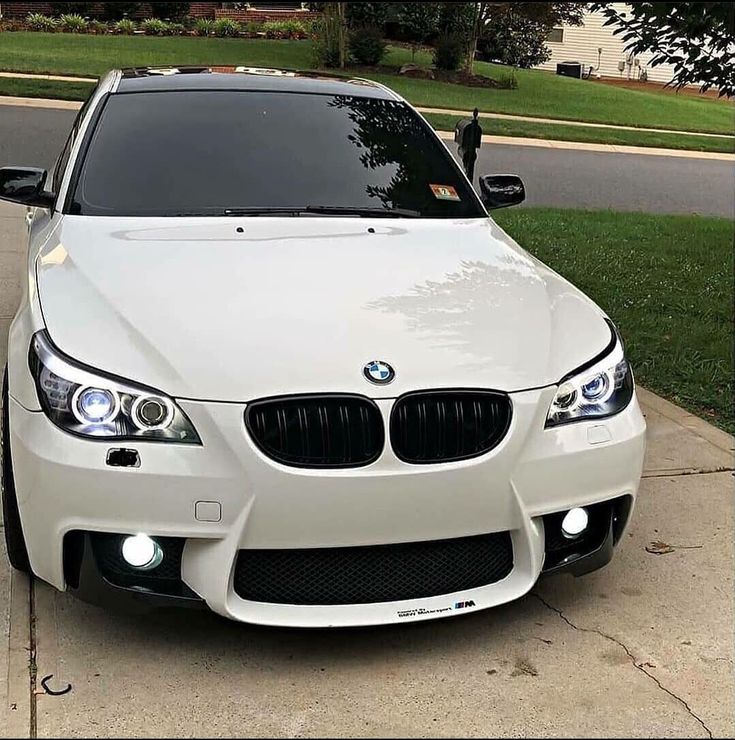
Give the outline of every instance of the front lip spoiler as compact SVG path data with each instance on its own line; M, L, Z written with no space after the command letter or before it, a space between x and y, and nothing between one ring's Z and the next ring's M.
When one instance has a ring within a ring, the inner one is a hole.
M99 568L93 551L90 534L85 532L83 536L79 566L77 586L66 585L69 593L87 603L112 609L121 613L136 614L143 614L163 609L207 609L205 602L199 598L163 594L140 588L132 588L115 585L105 578Z

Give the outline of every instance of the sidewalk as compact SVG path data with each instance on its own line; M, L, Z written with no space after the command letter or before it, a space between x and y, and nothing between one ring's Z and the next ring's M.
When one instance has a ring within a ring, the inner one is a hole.
M227 622L207 612L175 612L137 618L100 610L10 571L4 553L0 551L0 737L244 736L263 737L509 736L528 737L732 737L735 732L733 698L733 438L653 394L639 390L647 420L649 448L639 498L628 535L608 568L581 579L562 577L541 581L530 595L504 607L449 620L368 630L308 631L265 629ZM23 229L22 209L0 208L0 365L4 363L6 330L21 289L15 276L23 255L3 250L10 229ZM50 674L51 690L72 686L64 696L47 695L39 681Z

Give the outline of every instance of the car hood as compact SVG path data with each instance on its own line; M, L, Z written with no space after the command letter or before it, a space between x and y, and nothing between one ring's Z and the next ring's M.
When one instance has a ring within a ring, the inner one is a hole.
M64 353L85 364L158 389L178 398L237 401L282 394L345 392L388 398L417 389L469 387L514 391L551 385L605 349L611 336L602 312L579 291L520 248L490 218L458 221L437 220L325 218L147 219L65 216L38 256L37 275L42 311L51 339ZM381 360L394 366L396 379L389 387L371 386L362 374L366 362Z

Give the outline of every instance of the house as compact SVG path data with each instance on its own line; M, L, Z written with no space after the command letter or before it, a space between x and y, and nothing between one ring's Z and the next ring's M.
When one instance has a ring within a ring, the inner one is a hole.
M639 80L645 79L656 82L667 83L674 77L674 69L672 65L665 64L654 67L650 66L651 53L645 53L634 57L625 51L625 43L620 35L613 35L614 26L603 26L606 18L602 12L593 12L585 11L583 25L576 27L566 25L553 29L546 43L551 53L551 58L537 68L555 71L558 62L581 62L586 70L590 67L594 69L592 76ZM612 3L618 11L626 9L627 3Z

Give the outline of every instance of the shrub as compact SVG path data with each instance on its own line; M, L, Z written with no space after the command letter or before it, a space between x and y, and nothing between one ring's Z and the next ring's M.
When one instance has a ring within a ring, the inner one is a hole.
M298 21L292 20L276 21L267 22L262 25L262 30L268 39L304 39L308 36L304 25Z
M141 28L146 35L152 35L162 36L170 34L170 25L161 19L149 18L142 21Z
M321 67L334 68L340 66L340 40L339 21L331 16L326 16L315 23L314 30L314 41L312 49L313 59L313 63L315 67Z
M461 65L464 55L464 45L459 37L451 35L447 35L439 38L436 44L433 55L435 66L439 69L449 71L456 71Z
M59 26L62 31L72 33L80 33L86 31L89 22L83 17L77 14L65 14L59 18Z
M99 35L107 33L109 29L108 24L104 22L99 20L93 19L88 22L87 28L87 32L97 34Z
M150 5L152 14L154 18L179 20L188 15L190 7L190 3L186 2L152 2Z
M115 32L122 35L130 35L134 34L136 27L134 21L126 18L120 20L115 23L114 28Z
M83 17L88 16L92 13L94 3L90 2L56 2L54 3L50 3L52 15L57 17L68 14L75 14L83 16Z
M228 18L222 18L215 21L214 27L215 35L219 37L235 37L239 35L240 31L240 25L235 21Z
M349 40L349 51L358 63L363 65L374 66L378 65L385 55L387 50L387 44L383 37L381 29L375 26L371 27L357 28L350 33Z
M29 29L33 31L39 31L52 32L56 30L57 26L57 22L55 19L40 13L31 13L26 18L26 23Z
M132 17L139 8L141 4L140 2L103 2L105 18L112 20L119 20L128 17Z
M182 35L186 32L186 28L184 24L179 22L173 22L167 24L168 28L168 35L178 36Z
M256 37L263 32L264 23L255 21L251 21L246 23L242 27L242 31L246 36L251 37Z
M215 29L215 20L204 18L198 18L195 23L194 28L196 35L201 36L209 36L214 35Z

